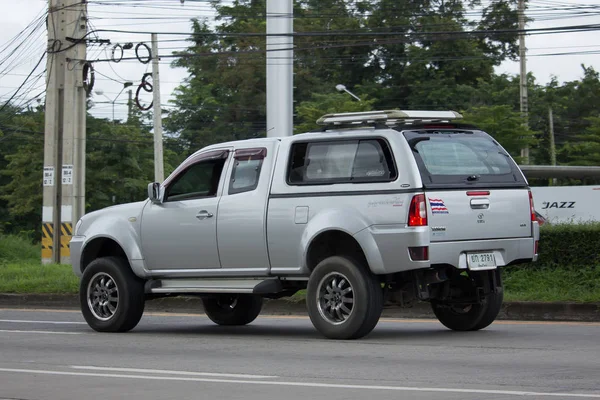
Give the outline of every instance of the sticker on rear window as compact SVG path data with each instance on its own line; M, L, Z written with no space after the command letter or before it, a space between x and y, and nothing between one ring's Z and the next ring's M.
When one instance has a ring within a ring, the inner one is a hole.
M444 201L441 199L435 199L429 198L429 201L431 206L432 214L449 214L448 208L445 205Z

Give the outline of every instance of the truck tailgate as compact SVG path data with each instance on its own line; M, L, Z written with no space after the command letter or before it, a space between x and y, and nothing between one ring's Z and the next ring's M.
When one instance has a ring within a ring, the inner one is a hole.
M474 190L453 190L427 191L428 215L431 228L431 242L512 238L528 237L532 235L529 190L520 189Z

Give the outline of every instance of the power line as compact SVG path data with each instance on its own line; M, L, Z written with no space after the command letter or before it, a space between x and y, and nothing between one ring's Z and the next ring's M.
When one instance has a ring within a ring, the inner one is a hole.
M0 113L7 106L18 93L22 87L26 84L27 81L31 76L40 64L44 58L46 54L46 52L44 52L42 56L39 60L38 62L23 82L19 87L9 99L9 100L4 103L0 108Z

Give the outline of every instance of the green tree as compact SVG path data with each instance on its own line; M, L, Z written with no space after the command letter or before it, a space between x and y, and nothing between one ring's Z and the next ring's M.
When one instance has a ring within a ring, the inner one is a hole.
M589 117L585 119L589 125L583 133L575 136L574 140L573 140L563 145L559 154L567 160L569 165L592 166L600 166L600 117Z
M9 153L4 155L0 172L0 177L2 184L0 188L0 198L4 203L3 219L4 229L7 233L26 233L39 240L41 220L42 202L43 141L44 115L40 108L36 110L30 109L13 116L8 125L3 129L4 137L11 144Z
M523 124L523 120L519 112L513 111L512 107L507 105L497 105L495 106L484 106L474 107L468 110L464 111L465 122L470 123L476 126L492 136L513 156L517 162L521 162L520 149L527 145L532 146L536 144L535 133L528 129Z
M360 102L345 94L323 94L315 93L309 101L302 102L297 108L298 117L297 118L298 122L295 126L294 133L302 133L314 130L318 128L316 121L325 114L332 113L370 111L375 101L364 98Z

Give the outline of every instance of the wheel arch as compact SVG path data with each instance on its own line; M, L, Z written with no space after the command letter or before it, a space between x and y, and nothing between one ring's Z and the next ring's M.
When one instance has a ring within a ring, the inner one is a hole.
M301 262L302 270L309 274L320 261L332 255L347 255L358 259L366 264L373 273L384 271L382 258L375 240L369 235L355 235L364 230L370 225L360 216L356 214L356 210L352 213L338 209L313 217L304 232L300 245L302 257Z
M129 264L129 259L124 249L115 239L105 236L100 236L88 241L82 251L80 264L81 272L83 272L90 263L97 258L111 256L127 259Z

